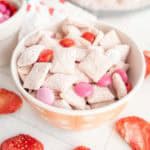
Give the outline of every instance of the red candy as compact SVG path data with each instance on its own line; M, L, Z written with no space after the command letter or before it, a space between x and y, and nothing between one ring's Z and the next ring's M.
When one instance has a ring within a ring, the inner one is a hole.
M40 55L38 61L39 62L51 62L53 59L53 50L47 49L45 50L43 50Z
M62 45L64 47L71 47L75 45L75 44L74 40L73 40L69 38L65 38L60 41L60 45Z
M91 43L93 43L95 39L95 35L93 33L89 32L84 32L82 35L83 38L87 40Z
M76 84L74 88L74 90L78 96L79 95L81 97L86 97L91 96L93 92L93 88L91 84L85 82L81 82L77 84Z

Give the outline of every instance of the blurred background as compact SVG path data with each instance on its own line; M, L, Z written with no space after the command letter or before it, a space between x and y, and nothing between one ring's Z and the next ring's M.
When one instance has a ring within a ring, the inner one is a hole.
M150 19L150 0L69 0L72 2L78 6L79 6L89 11L95 15L101 20L109 23L116 26L121 29L125 32L132 36L134 40L136 40L139 45L140 48L143 49L148 49L150 46L149 38L150 32L150 27L149 29L150 22L149 17Z

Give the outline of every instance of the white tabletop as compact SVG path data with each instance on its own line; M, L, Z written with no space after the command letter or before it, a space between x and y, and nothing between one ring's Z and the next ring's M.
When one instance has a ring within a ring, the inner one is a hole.
M12 115L0 116L0 142L7 138L15 135L19 133L26 133L31 135L39 139L44 145L46 150L72 150L73 147L79 145L85 145L89 146L93 150L111 150L112 148L116 150L131 150L128 146L116 133L113 127L116 119L112 121L106 123L100 126L99 128L88 131L78 132L73 132L55 128L50 126L46 121L42 120L25 101L22 109L18 112ZM149 40L150 30L149 22L150 14L150 10L145 11L134 14L117 17L102 18L103 21L106 21L120 28L131 36L139 45L143 50L150 48L150 44ZM150 84L150 78L146 79L138 93L135 95L126 108L118 117L126 116L131 115L137 115L146 119L150 121L150 98L149 100L150 94L149 90ZM17 91L13 82L10 74L9 67L0 67L0 87L11 89Z

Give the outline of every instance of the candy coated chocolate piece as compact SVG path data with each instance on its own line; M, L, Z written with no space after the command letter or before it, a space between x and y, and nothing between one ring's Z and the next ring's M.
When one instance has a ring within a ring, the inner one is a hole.
M5 5L1 3L0 4L0 11L1 13L5 13L7 10L7 9L6 5Z
M53 91L46 87L43 87L41 88L37 91L36 98L43 102L47 104L52 105L54 101L54 95Z
M5 0L0 0L0 23L2 23L7 20L13 15L15 15L13 14L17 11L17 7L14 5L10 3Z
M0 17L0 23L4 22L6 20L2 17L4 16Z
M10 16L11 14L11 12L8 8L5 12L5 16L6 15Z
M86 33L83 33L82 37L88 41L92 43L93 43L95 39L95 35L93 33L89 32L84 32Z
M101 87L105 87L111 85L112 83L112 79L110 75L109 74L105 74L98 82L97 85Z
M81 97L87 97L91 96L93 92L93 88L91 84L85 82L81 82L77 84L76 84L74 88L74 90L78 96L79 95Z

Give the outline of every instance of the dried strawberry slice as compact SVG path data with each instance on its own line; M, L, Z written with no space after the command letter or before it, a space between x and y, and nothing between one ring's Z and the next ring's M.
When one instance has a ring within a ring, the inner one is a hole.
M124 140L131 146L132 150L150 150L150 124L146 121L138 117L132 116L133 117L129 117L123 118L117 121L116 125L116 129L117 131Z
M0 114L5 114L12 113L18 110L22 105L22 101L20 97L18 95L11 91L9 91L5 89L0 89Z
M16 136L15 136L8 139L3 142L0 146L0 150L44 150L44 148L41 142L34 138L29 135L21 134Z
M74 150L92 150L90 148L83 146L79 146L73 149Z
M91 43L93 43L95 39L95 35L93 33L89 32L84 32L82 35L83 38L87 40Z

